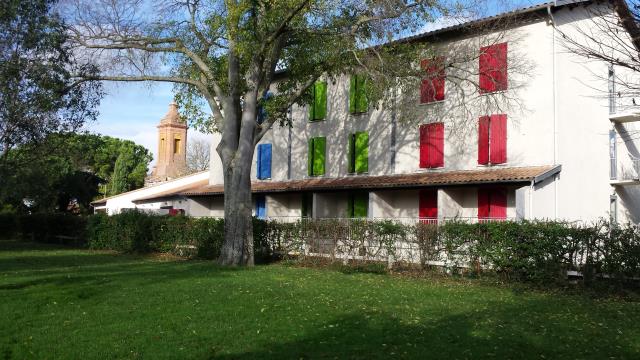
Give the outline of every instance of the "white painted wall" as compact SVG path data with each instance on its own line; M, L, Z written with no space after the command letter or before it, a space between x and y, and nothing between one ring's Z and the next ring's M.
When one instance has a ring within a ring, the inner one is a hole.
M618 216L634 221L640 220L640 190L626 187L611 187L609 176L608 133L612 126L608 118L607 99L601 95L608 87L593 75L607 73L607 64L586 61L567 53L547 17L510 30L507 37L510 65L524 60L531 68L527 76L510 72L508 95L521 99L517 107L506 107L493 113L507 113L507 163L499 167L511 167L562 164L562 173L529 189L520 189L518 198L523 201L526 217L577 220L592 220L608 216L610 195L615 193L619 196ZM424 117L419 112L416 119L402 119L397 128L397 151L395 163L391 165L391 111L374 109L363 115L350 115L348 109L349 76L340 76L334 81L328 81L328 105L326 121L309 122L307 106L292 107L293 127L291 131L291 174L293 180L307 178L308 139L322 135L327 138L326 177L347 176L347 153L348 135L357 131L367 131L369 135L369 176L396 173L411 173L424 171L471 170L485 168L477 164L477 119L487 114L483 108L468 114L453 110L445 115L428 115L436 113L430 107L444 106L457 99L447 84L445 104L424 105ZM445 165L443 169L419 170L419 124L442 120L445 124ZM370 198L371 217L404 216L417 216L416 191L376 191ZM477 197L475 187L441 189L439 199L442 216L476 217L477 213ZM289 129L276 125L260 142L273 144L272 181L288 179L287 153ZM569 35L575 26L588 27L591 21L584 7L565 8L554 13L555 25ZM335 193L316 193L316 217L341 217L346 210L346 198ZM638 141L626 141L618 137L619 172L630 169L627 152L640 157ZM296 214L297 209L285 194L273 197L274 214ZM465 38L447 45L470 44L480 49L494 34L484 37ZM222 183L218 155L213 152L211 184ZM516 217L515 186L509 194L509 217ZM631 132L640 130L639 124L627 124L616 130ZM255 180L255 158L252 165L252 175ZM290 210L282 210L288 202Z
M203 171L160 184L124 193L107 199L106 205L96 207L96 210L103 209L110 215L119 213L124 209L159 209L164 206L175 206L173 207L188 210L188 203L186 199L162 199L155 201L138 204L132 202L137 199L148 197L174 190L193 184L204 181L209 178L209 171Z

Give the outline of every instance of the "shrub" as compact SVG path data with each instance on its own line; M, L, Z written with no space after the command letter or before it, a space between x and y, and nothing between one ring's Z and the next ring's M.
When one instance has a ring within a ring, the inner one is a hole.
M315 256L329 262L338 261L344 265L362 267L368 262L384 267L403 262L420 265L425 268L436 262L444 264L451 271L466 269L476 273L492 271L508 279L549 283L566 280L567 269L582 272L586 285L603 278L625 281L640 276L640 231L636 225L612 226L605 221L579 226L559 221L514 221L470 223L462 221L449 221L442 224L425 223L405 224L389 220L380 221L337 219L301 219L295 222L284 222L254 219L254 249L257 262L284 256ZM224 234L224 221L220 219L158 216L135 211L129 211L115 216L96 215L89 217L86 232L90 247L96 249L112 249L127 252L175 252L181 255L186 254L212 260L219 256ZM53 234L68 233L80 227L82 220L51 216L29 216L18 220L17 227L39 239L49 239ZM12 228L10 220L0 219L2 226Z
M212 218L191 218L183 216L177 216L173 217L148 214L137 211L128 211L117 215L107 216L102 214L90 216L87 231L90 249L110 249L125 252L135 252L140 253L153 252L173 252L182 255L191 254L201 258L212 259L219 256L223 238L224 224L223 220Z
M22 238L37 242L54 243L81 246L86 244L86 225L87 218L70 214L58 213L35 213L37 214L19 215L15 217L16 225L16 231L21 234Z
M15 214L11 213L0 213L0 239L10 239L16 236L17 230L17 218Z

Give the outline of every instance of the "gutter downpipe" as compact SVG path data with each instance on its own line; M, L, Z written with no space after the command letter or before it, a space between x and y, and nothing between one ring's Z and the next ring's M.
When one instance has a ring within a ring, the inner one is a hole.
M525 219L530 220L534 219L533 218L533 196L535 181L535 179L532 179L531 181L529 193L529 197L528 216L525 217Z
M396 107L396 96L398 96L396 87L392 88L393 94L392 99L391 122L390 147L390 169L392 174L395 173L396 151L396 135L397 130Z
M556 33L555 29L556 23L552 11L552 6L550 3L547 7L547 12L551 21L552 29L552 95L553 117L553 164L557 166L557 115L556 100L557 96L556 81ZM554 177L554 217L557 221L558 215L558 194L557 173ZM558 4L554 1L554 6Z

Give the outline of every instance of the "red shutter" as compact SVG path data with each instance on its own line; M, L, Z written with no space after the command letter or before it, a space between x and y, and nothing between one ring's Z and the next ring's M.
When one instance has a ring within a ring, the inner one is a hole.
M478 163L482 165L487 165L489 162L489 130L490 116L484 116L479 118L478 143Z
M427 76L428 77L423 78L421 84L421 90L420 97L421 95L420 103L428 103L433 101L433 95L434 91L431 83L431 79ZM428 72L429 64L429 59L422 59L420 66L424 71Z
M506 114L501 114L499 115L492 115L490 122L490 163L495 164L501 164L507 162L507 135L506 122L507 118Z
M429 159L428 142L429 144L428 137L429 132L428 129L428 125L421 125L419 129L419 133L420 139L419 138L420 146L420 157L419 164L420 168L425 168L429 166Z
M437 190L433 189L427 189L423 190L420 190L419 199L419 215L420 219L437 219L438 215L438 205Z
M507 43L498 44L480 48L479 65L479 85L481 93L485 93L504 90L508 89L507 66Z
M444 167L444 123L435 123L431 125L430 136L431 140L430 155L430 167Z
M489 200L490 198L488 188L478 188L477 194L478 202L478 219L486 219L490 217Z
M445 75L444 58L440 57L433 59L425 59L421 60L421 68L427 73L421 84L421 103L427 103L444 100Z
M434 124L432 123L427 125L428 138L428 144L427 148L428 154L428 162L427 166L428 168L432 168L434 167L435 155L435 133Z
M507 213L507 194L506 189L502 188L495 188L491 190L490 197L489 212L491 219L506 219Z

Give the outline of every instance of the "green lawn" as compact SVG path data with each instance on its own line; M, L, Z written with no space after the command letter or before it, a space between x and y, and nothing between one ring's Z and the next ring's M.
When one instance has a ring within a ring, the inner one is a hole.
M238 270L217 268L209 261L171 261L0 241L0 359L106 359L135 358L158 359L193 358L197 359L220 358L434 358L451 359L590 358L595 359L640 358L640 303L590 299L586 297L513 290L470 281L444 281L405 279L387 275L348 274L327 270L270 265Z

